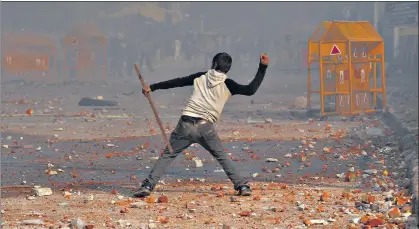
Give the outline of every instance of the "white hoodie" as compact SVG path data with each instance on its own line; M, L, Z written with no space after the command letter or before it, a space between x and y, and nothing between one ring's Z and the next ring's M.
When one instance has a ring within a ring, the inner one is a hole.
M226 74L218 72L212 69L205 74L199 77L194 80L194 87L192 95L188 103L184 109L182 115L204 119L211 122L211 123L215 123L219 119L222 112L225 104L230 99L232 95L225 83L225 81L227 78Z

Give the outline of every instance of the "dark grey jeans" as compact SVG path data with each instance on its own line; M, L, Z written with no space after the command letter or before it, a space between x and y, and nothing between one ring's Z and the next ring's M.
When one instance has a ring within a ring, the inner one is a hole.
M225 152L221 141L217 134L213 124L209 122L204 123L196 122L192 120L186 120L182 117L179 121L175 129L170 136L170 143L173 149L172 154L168 151L167 147L157 161L148 177L145 181L154 187L162 176L166 173L171 162L180 154L193 143L198 143L211 153L212 155L221 165L226 174L233 183L236 190L241 186L247 184L247 182L239 173L234 162L231 160Z

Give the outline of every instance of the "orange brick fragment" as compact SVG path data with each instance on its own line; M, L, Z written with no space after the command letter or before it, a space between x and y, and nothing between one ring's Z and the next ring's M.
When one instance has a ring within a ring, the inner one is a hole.
M303 222L306 226L310 226L311 225L311 221L309 220L304 220Z
M323 192L320 198L321 201L326 201L331 198L331 193L326 191L327 192Z
M116 205L121 206L125 206L130 204L134 202L135 201L126 200L128 201L119 201L115 203Z
M192 155L186 155L185 158L185 160L191 160L196 157Z
M396 203L398 206L402 206L409 202L409 199L404 197L400 197L402 196L396 198Z
M316 210L318 211L316 212L325 212L325 210L323 206L318 206Z
M374 197L376 196L370 195L365 195L361 197L362 202L369 204L375 203L376 198Z
M374 203L376 199L375 196L370 195L368 196L367 197L367 201L369 204Z
M361 223L363 224L367 224L370 219L368 216L362 216L360 220Z
M28 116L32 116L33 114L33 109L28 109L26 112L26 113Z
M260 196L256 196L252 199L256 201L262 200L261 199L261 197Z
M249 211L242 211L244 212L240 212L239 215L243 217L246 217L251 216L251 212Z
M385 225L383 224L385 223L383 219L379 218L373 218L375 219L370 219L367 223L367 225L370 225L372 227L377 227L381 225Z
M216 193L216 196L219 197L224 197L224 192L220 191Z
M234 195L237 194L237 191L233 190L229 190L227 193L230 195Z
M169 218L167 217L158 216L157 219L157 221L161 222L159 223L165 224L169 222Z
M404 227L400 227L399 228L400 224L399 226L395 224L388 224L387 223L386 228L391 229L399 229L400 228L400 229Z
M154 196L151 196L147 197L144 201L147 203L156 203L157 201L157 200Z
M211 187L211 191L213 191L222 190L222 186L218 185L217 186L213 186Z
M158 202L161 203L168 203L168 197L166 196L161 196L158 198Z
M286 184L280 184L280 189L287 189L288 187L288 185Z
M353 195L349 192L343 192L342 195L342 197L347 199L352 197Z
M396 218L401 217L401 213L398 207L395 207L391 209L390 210L388 213L389 217L392 218Z

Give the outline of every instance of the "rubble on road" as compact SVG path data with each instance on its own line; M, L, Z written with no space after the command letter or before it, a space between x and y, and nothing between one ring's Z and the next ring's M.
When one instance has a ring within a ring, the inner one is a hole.
M48 196L52 195L52 191L51 188L45 188L45 187L43 188L39 186L35 186L33 189L35 192L36 196L42 197L43 196Z
M197 158L193 158L192 160L194 161L195 165L193 165L197 168L199 168L203 166L203 164L202 160L201 160Z
M22 225L45 225L45 222L43 220L39 219L32 219L28 220L24 220L22 221Z
M244 226L263 228L305 228L309 227L354 228L408 228L415 223L417 210L413 172L418 170L412 163L417 162L417 135L397 139L396 130L385 125L379 116L361 116L351 120L331 119L323 121L316 119L297 119L293 115L285 118L267 114L276 108L256 108L251 112L226 116L217 128L224 143L225 153L249 179L253 192L251 197L237 196L219 165L203 147L194 145L185 150L171 165L167 178L156 187L152 196L140 199L128 197L133 189L137 189L160 155L164 147L159 138L151 136L158 134L158 125L143 115L135 116L126 111L121 115L119 110L105 109L78 110L70 114L60 115L67 109L58 101L32 104L31 114L25 114L26 105L4 115L23 115L9 118L2 142L2 185L18 185L18 190L27 187L24 191L17 191L12 188L2 187L3 227L17 228L27 220L39 219L41 221L27 221L44 226L67 228L130 228L203 228L210 227L239 228ZM168 112L162 116L168 132L173 129L178 117L171 117ZM43 126L30 124L31 120L43 120ZM160 104L162 109L171 110L175 105ZM34 181L42 186L31 189ZM13 191L25 193L15 196ZM102 103L104 98L94 98ZM411 171L410 176L405 176L406 171ZM73 101L75 106L79 97Z

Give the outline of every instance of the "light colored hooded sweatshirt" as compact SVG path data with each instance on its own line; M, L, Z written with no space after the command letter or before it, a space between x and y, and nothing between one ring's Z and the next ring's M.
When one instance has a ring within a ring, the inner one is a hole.
M182 115L198 118L204 119L214 124L220 117L226 102L230 99L232 95L230 91L226 86L225 81L227 78L226 74L218 72L212 69L205 74L199 77L194 80L193 88L193 92L191 97L188 103L184 109Z

